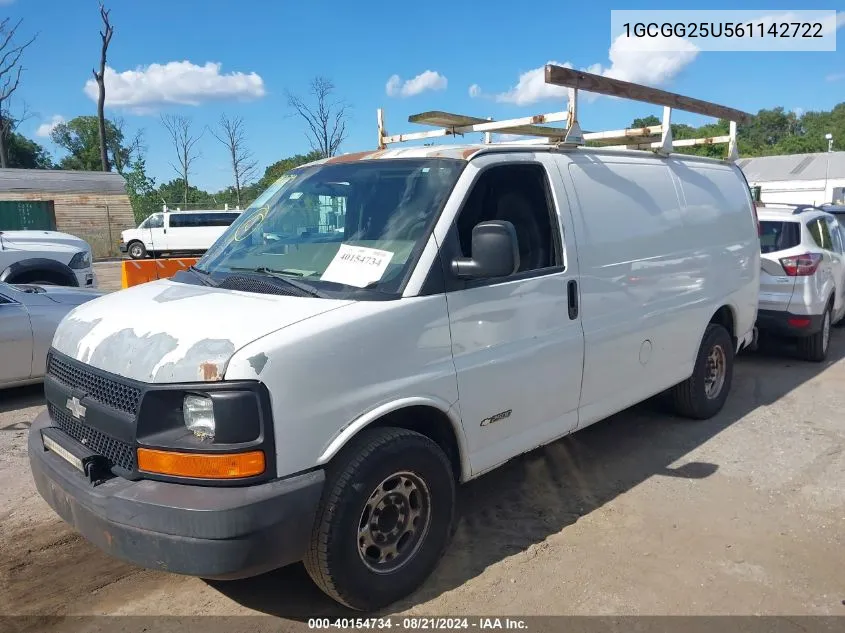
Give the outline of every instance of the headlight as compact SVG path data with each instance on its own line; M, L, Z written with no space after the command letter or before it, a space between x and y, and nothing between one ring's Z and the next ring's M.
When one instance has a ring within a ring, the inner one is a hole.
M74 255L68 264L70 268L75 269L84 269L90 267L91 265L90 253L87 251L82 251L84 252L79 252Z
M183 404L184 423L187 428L198 437L212 439L215 434L215 423L213 409L213 403L210 397L189 394L185 396Z

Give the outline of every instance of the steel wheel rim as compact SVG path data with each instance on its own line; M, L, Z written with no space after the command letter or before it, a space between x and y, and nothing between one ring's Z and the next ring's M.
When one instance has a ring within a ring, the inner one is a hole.
M137 258L136 259L141 257L141 247L137 245L133 245L130 250L130 254L133 258Z
M725 352L721 345L715 345L711 350L707 358L705 381L705 394L708 399L714 399L719 395L724 385L727 365Z
M822 348L825 352L827 349L829 344L830 332L830 320L829 311L824 313L823 322L823 329L822 327L823 337L822 341L823 345Z
M421 478L411 472L397 472L384 479L372 492L365 503L357 527L357 549L362 562L369 569L378 574L392 573L412 560L418 551L428 532L431 520L431 506L429 488Z

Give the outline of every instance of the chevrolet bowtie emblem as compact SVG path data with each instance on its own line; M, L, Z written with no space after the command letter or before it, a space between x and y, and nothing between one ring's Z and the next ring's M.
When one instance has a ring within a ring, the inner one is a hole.
M84 416L86 411L86 407L80 404L79 398L73 397L67 400L66 407L70 412L75 419L78 419Z

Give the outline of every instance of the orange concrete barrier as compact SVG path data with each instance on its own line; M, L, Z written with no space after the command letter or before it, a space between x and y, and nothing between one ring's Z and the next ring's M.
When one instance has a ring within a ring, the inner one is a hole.
M170 277L180 270L186 269L195 263L199 258L169 258L165 259L154 259L126 260L122 261L122 270L121 274L122 288L125 288L147 282Z

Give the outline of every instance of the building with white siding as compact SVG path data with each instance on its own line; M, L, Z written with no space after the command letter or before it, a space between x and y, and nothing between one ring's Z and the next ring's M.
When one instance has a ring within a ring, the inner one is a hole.
M744 173L750 187L760 186L760 200L764 203L809 204L818 205L828 203L845 204L845 151L760 157L740 159L737 163Z

